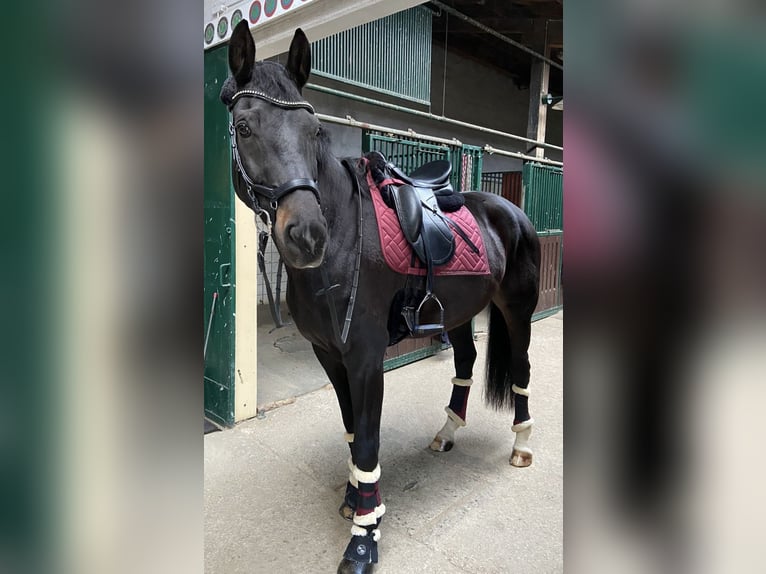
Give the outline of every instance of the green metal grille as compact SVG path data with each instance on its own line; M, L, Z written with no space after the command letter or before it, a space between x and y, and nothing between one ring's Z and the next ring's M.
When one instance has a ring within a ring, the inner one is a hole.
M482 174L481 187L481 191L492 193L498 195L502 195L503 181L504 172L488 172Z
M563 307L562 290L563 240L563 170L559 167L554 167L533 162L524 163L522 174L523 196L523 207L536 229L541 243L540 291L537 307L533 316L534 321L555 313Z
M384 93L430 105L432 11L419 7L415 7L339 33L312 44L312 73Z
M563 170L558 167L554 167L532 162L528 162L523 165L523 175L524 203L523 207L538 232L542 232L563 229Z
M397 354L384 360L383 367L385 372L392 370L411 363L434 355L444 348L443 344L436 338L432 338L418 341L422 341L417 348L411 351Z
M400 137L371 130L363 130L363 152L377 151L381 153L390 161L395 164L406 173L410 173L420 166L428 162L441 159L445 159L451 162L453 168L450 180L454 189L458 191L478 190L481 185L482 155L482 148L476 146L439 144Z
M482 164L483 152L482 148L477 146L463 145L461 149L460 174L460 185L457 189L461 191L469 191L481 190L482 182Z

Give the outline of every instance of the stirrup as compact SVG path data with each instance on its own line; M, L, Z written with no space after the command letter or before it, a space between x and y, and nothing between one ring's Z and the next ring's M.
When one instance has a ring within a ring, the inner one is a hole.
M402 310L402 314L413 337L420 337L431 336L441 334L444 330L444 308L437 296L429 291L416 309L411 306L405 306ZM420 313L423 306L428 300L434 300L439 307L440 313L439 323L424 324L420 325Z

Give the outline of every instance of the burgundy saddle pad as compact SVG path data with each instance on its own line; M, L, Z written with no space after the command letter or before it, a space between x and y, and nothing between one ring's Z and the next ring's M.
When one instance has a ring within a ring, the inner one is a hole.
M366 176L373 201L378 227L380 241L385 260L393 271L404 274L426 275L426 268L417 258L413 258L413 252L400 227L396 213L386 205L377 186L368 170ZM462 228L462 229L479 250L479 254L475 253L463 239L456 234L455 238L456 244L455 255L448 263L434 267L434 275L486 275L490 273L488 261L480 230L471 212L464 205L460 210L444 214ZM414 266L410 265L414 259Z

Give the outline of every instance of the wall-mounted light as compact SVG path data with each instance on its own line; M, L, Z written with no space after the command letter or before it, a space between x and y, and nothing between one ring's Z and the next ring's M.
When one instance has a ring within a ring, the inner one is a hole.
M563 111L563 96L554 96L549 93L542 95L541 99L543 104L551 107L551 109L559 111Z

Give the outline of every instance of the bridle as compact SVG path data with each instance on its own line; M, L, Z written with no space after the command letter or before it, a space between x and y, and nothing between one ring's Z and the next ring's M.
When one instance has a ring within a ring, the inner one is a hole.
M325 264L320 267L323 287L316 292L317 297L324 295L327 299L333 332L337 340L342 344L346 343L350 329L359 281L362 251L363 227L362 192L355 171L350 161L344 159L343 164L351 176L354 189L358 197L359 222L357 242L357 247L351 291L342 329L339 323L334 301L333 291L341 285L331 284ZM247 186L247 192L257 219L259 215L265 218L269 236L271 232L271 218L268 211L261 207L256 195L267 199L272 210L276 213L279 200L286 195L299 189L305 189L314 193L318 203L321 203L316 181L306 178L293 179L275 187L255 183L247 174L238 151L235 126L232 119L229 124L232 149L232 156L238 171ZM306 109L314 116L315 112L312 105L305 100L287 101L278 99L256 90L245 89L236 92L232 97L228 106L230 113L233 109L234 103L241 97L251 97L263 100L283 109Z
M236 130L232 119L229 124L229 128L232 150L232 156L237 168L247 187L247 192L251 202L251 206L257 215L264 214L270 225L270 215L260 204L258 197L262 197L268 201L272 210L276 212L279 204L279 200L290 193L299 189L304 189L310 191L316 196L317 202L321 203L316 181L308 178L296 178L277 186L271 186L255 183L248 175L242 163L237 144ZM315 114L313 106L305 101L286 101L275 98L257 90L244 89L236 92L232 97L228 107L231 112L235 103L239 98L246 97L257 98L284 109L306 109L313 115Z

